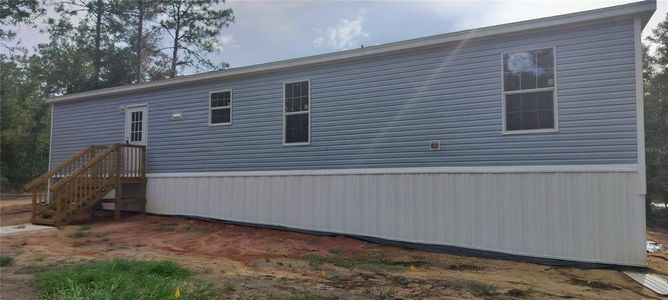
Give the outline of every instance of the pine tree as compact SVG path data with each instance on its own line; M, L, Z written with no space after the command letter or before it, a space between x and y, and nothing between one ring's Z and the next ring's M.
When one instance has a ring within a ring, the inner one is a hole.
M162 11L165 17L158 26L172 38L171 53L170 77L176 77L178 68L190 67L196 70L210 70L221 69L227 66L226 62L217 64L206 58L206 54L219 50L218 37L222 29L234 21L233 10L221 8L225 0L176 0L163 2Z

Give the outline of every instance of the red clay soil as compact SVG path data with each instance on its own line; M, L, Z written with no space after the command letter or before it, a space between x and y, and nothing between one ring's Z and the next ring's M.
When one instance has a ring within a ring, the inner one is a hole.
M4 200L0 201L0 226L4 226L13 225L23 224L29 221L31 214L31 204L30 206L31 200L28 198L22 198L24 199L8 200Z
M68 225L58 230L3 237L0 249L2 254L15 257L15 265L4 268L0 287L5 295L31 299L37 292L30 283L34 275L31 271L84 260L126 257L141 259L168 259L201 271L200 276L205 280L219 284L224 298L236 299L243 298L289 298L301 295L306 291L313 292L326 298L452 298L512 298L522 294L524 298L649 299L658 299L657 295L636 283L619 271L611 270L585 270L568 267L558 268L534 264L433 253L379 245L341 236L322 236L286 231L195 220L177 217L127 215L117 222L108 217L98 218L87 225ZM648 260L653 271L668 275L668 252L650 255ZM667 231L649 230L648 235L650 239L668 244ZM345 262L337 264L334 260L313 264L313 257L341 259ZM2 219L9 217L8 213L22 210L2 210ZM378 263L379 257L392 264ZM235 285L235 290L222 284Z
M143 222L132 222L145 217L139 216L132 216L125 222L104 224L103 230L107 233L106 237L114 241L123 241L127 243L137 243L157 249L186 253L193 255L225 257L243 263L247 263L259 258L301 258L305 255L310 254L327 255L335 252L345 255L366 253L377 247L354 239L341 236L329 237L324 238L319 236L294 232L235 225L174 217L147 216ZM174 232L182 233L176 238Z

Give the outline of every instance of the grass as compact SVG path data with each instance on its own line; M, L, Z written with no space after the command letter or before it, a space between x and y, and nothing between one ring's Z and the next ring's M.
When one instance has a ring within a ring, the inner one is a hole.
M479 297L489 297L498 296L499 292L497 287L491 284L470 280L464 280L460 279L460 280L449 281L447 284L448 287L458 291L464 290L468 290L472 295ZM514 296L513 294L509 296Z
M37 276L36 282L42 299L174 299L178 287L182 299L210 299L220 297L213 285L190 280L194 272L169 261L146 261L118 259L114 260L82 263L42 273Z
M497 293L497 289L494 285L478 282L470 282L468 286L469 289L474 295L479 296L495 296Z
M340 275L333 275L327 278L328 280L329 281L335 284L340 284L348 280L349 278L344 277Z
M230 282L226 282L224 285L224 291L228 293L231 293L235 291L236 289L236 285Z
M14 271L15 274L35 274L43 272L50 269L53 266L47 266L31 264L29 265L23 266L18 269L18 270Z
M5 267L13 265L14 259L13 257L9 256L1 256L0 259L0 267Z
M379 292L379 297L382 299L389 299L394 298L396 294L396 290L394 288L390 287L382 287Z
M375 272L383 270L392 271L402 271L406 269L406 265L403 263L396 263L381 256L375 258L373 257L357 257L349 258L338 254L331 256L327 256L311 255L307 257L309 264L312 268L320 268L325 264L330 264L339 267L349 269L354 269L356 268Z
M68 237L77 239L81 238L88 237L92 236L92 232L88 231L78 231L73 233L69 235L68 236Z
M73 233L68 235L68 237L77 239L86 237L90 237L93 236L93 231L92 233L90 225L84 225L80 227L79 230Z
M572 284L589 287L600 290L617 290L621 289L621 288L615 285L609 283L598 281L593 281L585 280L577 278L572 278L568 281Z
M169 231L175 231L178 225L177 223L161 223L151 229L154 231L158 231L160 232Z
M531 286L530 288L526 290L514 288L509 290L505 293L508 296L518 298L523 298L535 293L535 288L534 290Z
M298 296L291 298L294 300L316 300L323 299L320 295L309 292L306 292Z
M204 232L202 233L212 232L216 231L216 228L212 226L204 226L190 225L186 230L190 232Z

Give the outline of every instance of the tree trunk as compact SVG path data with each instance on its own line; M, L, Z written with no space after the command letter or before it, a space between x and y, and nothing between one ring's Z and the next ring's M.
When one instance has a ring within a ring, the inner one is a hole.
M171 66L170 75L171 78L176 77L177 72L176 71L178 60L179 41L180 35L180 24L181 18L180 7L181 9L180 2L176 8L176 9L175 29L174 38L172 58L172 62Z
M101 61L101 29L103 5L102 0L97 0L96 5L96 19L95 46L94 69L94 85L95 87L99 86L100 79Z
M141 83L143 78L142 73L142 59L143 37L143 30L144 8L144 0L138 0L139 7L138 26L138 30L137 35L138 33L137 52L137 83Z

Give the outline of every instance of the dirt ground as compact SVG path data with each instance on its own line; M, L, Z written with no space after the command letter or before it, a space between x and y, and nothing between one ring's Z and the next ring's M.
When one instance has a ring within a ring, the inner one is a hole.
M30 221L31 213L31 198L27 197L13 197L7 200L3 199L0 202L0 226L16 225L20 224L24 224Z
M281 299L317 295L323 298L343 299L442 298L519 298L534 299L557 298L606 299L659 299L658 295L636 283L619 271L596 269L585 270L572 267L553 267L535 264L433 253L374 244L342 236L321 236L284 231L201 221L175 217L128 215L118 222L106 217L84 225L69 225L55 231L28 233L0 238L0 254L14 257L14 264L0 269L0 299L33 299L39 296L33 282L35 275L51 268L81 261L117 258L127 258L174 261L198 271L197 279L214 283L219 289L223 299ZM2 225L26 223L29 218L30 205L25 201L3 202L0 216ZM648 259L651 271L668 276L668 251L657 254L649 254ZM668 245L668 231L649 230L648 238Z

